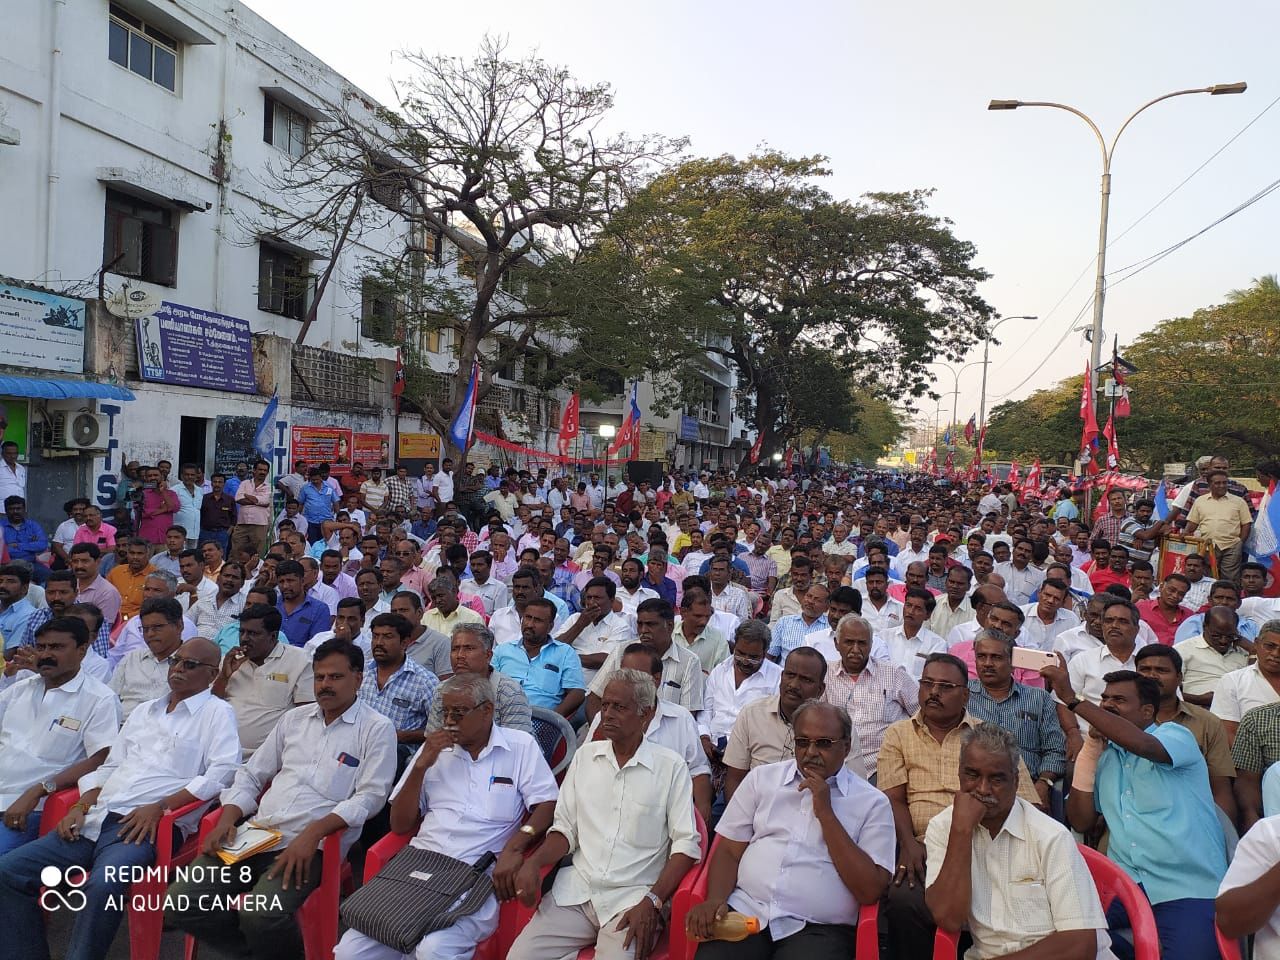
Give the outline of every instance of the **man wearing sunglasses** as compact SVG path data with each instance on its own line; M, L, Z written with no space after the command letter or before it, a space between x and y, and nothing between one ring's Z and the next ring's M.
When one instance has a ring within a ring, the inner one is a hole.
M80 776L80 799L52 832L0 858L0 927L6 934L5 957L14 960L42 960L49 956L39 893L51 866L70 879L87 876L88 882L79 885L85 904L75 913L68 956L105 957L122 921L130 870L151 866L155 860L157 833L164 812L193 802L212 800L233 778L241 756L235 717L231 707L208 691L219 666L219 649L211 641L195 637L164 658L168 694L135 707L100 767ZM177 821L174 848L197 827L203 807ZM176 609L178 621L182 610L175 600L165 600Z

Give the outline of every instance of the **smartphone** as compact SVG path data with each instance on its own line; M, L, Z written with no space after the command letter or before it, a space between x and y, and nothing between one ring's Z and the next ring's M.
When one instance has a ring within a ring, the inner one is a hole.
M1023 647L1015 647L1012 653L1012 667L1017 668L1038 671L1045 666L1055 666L1059 664L1058 656L1054 653Z

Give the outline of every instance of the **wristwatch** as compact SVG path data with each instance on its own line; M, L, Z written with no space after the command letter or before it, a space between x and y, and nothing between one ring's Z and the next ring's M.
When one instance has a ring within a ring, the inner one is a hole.
M661 911L663 907L663 902L652 890L645 892L645 898L649 900L657 911Z
M55 780L50 779L41 782L40 786L45 795L50 795L56 792L58 788Z
M519 832L529 837L533 837L536 836L537 832L530 824L524 824L519 828Z
M1084 702L1078 697L1065 704L1068 710L1073 712Z

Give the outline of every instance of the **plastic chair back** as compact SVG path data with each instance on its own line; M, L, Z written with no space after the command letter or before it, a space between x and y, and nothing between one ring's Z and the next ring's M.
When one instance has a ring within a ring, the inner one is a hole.
M934 941L933 960L957 960L960 941L960 932L948 931L938 928L936 929Z
M1099 852L1083 845L1078 846L1094 881L1104 912L1108 909L1114 900L1118 898L1126 911L1132 932L1135 951L1135 960L1159 960L1160 956L1158 931L1149 902L1141 890L1118 865Z
M53 793L46 798L41 816L39 831L39 837L53 831L57 824L69 813L71 808L79 800L79 791L77 787L71 787Z
M1222 960L1242 960L1242 954L1240 942L1227 939L1215 923L1215 936Z
M543 707L531 706L532 732L555 778L560 784L577 748L577 736L571 724L556 712Z

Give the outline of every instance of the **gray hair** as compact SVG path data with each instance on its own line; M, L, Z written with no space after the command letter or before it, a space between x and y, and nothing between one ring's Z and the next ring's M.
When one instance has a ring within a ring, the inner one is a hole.
M1014 638L1008 634L998 630L990 628L986 628L978 631L974 638L973 642L976 648L976 643L983 640L990 640L1004 645L1007 649L1007 653L1011 656L1016 643Z
M319 569L319 562L315 557L308 555L304 555L299 561L309 573Z
M853 743L853 726L851 718L846 708L818 699L809 699L800 704L792 714L791 725L793 731L798 724L801 717L805 712L813 710L834 714L840 725L842 738Z
M631 688L637 707L642 711L650 711L655 708L657 697L657 692L652 679L650 675L642 671L633 669L618 669L611 672L605 679L605 687L614 682L622 682Z
M491 652L495 644L495 636L490 628L479 622L457 623L452 629L450 636L451 640L460 633L472 633L480 640L486 650Z
M436 695L438 699L446 694L459 694L467 697L473 707L478 707L483 704L494 702L493 689L489 677L478 674L455 674L439 686Z
M771 642L771 634L768 626L762 621L754 619L749 619L739 623L734 632L734 638L735 644L745 639L749 642L757 641L763 644L767 650Z
M1280 636L1280 619L1271 619L1262 624L1258 631L1258 636L1268 633Z
M163 570L156 569L147 575L146 579L155 579L164 583L169 594L172 595L176 592L178 581L177 577L170 572Z
M434 588L446 591L456 592L455 580L449 576L436 576L426 586L427 592Z
M961 753L975 746L995 755L1003 755L1008 758L1010 766L1016 773L1021 755L1016 737L1009 731L993 723L982 722L963 733L961 744Z
M857 613L851 612L842 616L836 625L835 632L835 636L839 636L840 630L847 626L857 626L865 630L869 639L874 637L874 629L869 621Z

